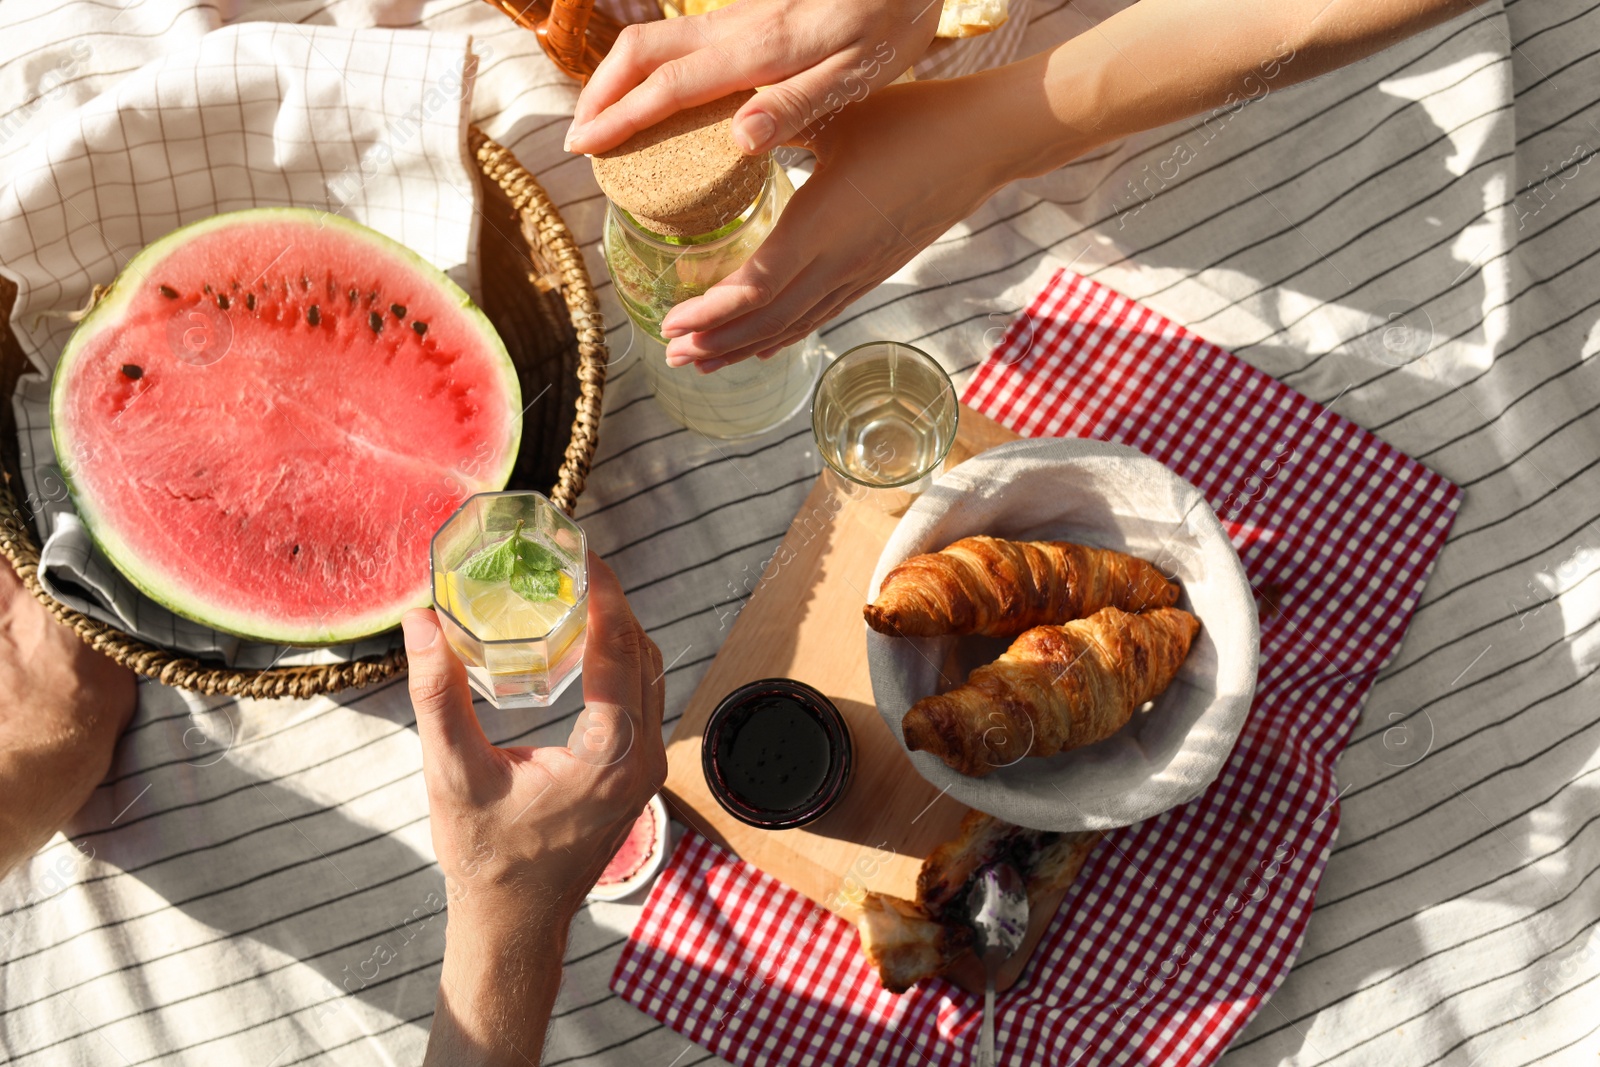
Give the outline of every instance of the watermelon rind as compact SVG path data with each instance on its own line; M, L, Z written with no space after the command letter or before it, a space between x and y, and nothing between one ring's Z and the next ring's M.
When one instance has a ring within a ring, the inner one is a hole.
M423 575L415 602L387 606L341 619L340 625L302 629L212 605L199 605L139 557L105 519L89 494L82 492L69 459L76 451L64 418L58 416L65 401L67 372L75 358L102 330L114 329L150 268L187 241L216 230L256 221L276 221L331 228L372 244L406 264L452 299L481 336L501 369L507 395L517 414L510 422L502 468L484 475L474 492L503 490L513 471L521 443L521 389L515 366L492 322L458 284L410 248L369 227L337 215L305 208L274 207L249 209L216 215L185 225L147 245L128 262L76 326L57 361L51 391L51 431L57 462L78 516L95 545L140 593L173 613L223 633L259 642L307 647L344 645L396 628L405 611L431 604L431 582Z

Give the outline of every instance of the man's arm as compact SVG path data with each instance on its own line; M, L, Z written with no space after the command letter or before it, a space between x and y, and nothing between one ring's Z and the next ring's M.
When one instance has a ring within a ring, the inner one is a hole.
M469 928L472 924L458 913L451 917L444 963L425 1063L430 1065L539 1064L546 1029L560 983L569 915L512 936L484 937Z
M591 554L588 623L583 672L584 706L564 748L494 747L476 721L464 668L448 647L432 611L411 611L404 620L413 701L422 747L433 843L447 883L448 917L444 966L426 1060L430 1067L537 1063L557 990L569 923L650 798L665 779L666 761L661 735L664 694L661 655L631 612L616 577Z
M85 645L26 590L8 562L0 558L0 876L30 857L84 804L109 767L116 741L131 717L137 701L135 675Z

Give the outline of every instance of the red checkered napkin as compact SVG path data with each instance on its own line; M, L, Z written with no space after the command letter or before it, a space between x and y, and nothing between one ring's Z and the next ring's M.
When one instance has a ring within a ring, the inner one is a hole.
M1004 1063L1197 1065L1213 1062L1282 980L1298 949L1338 819L1333 767L1377 670L1394 653L1459 504L1460 489L1372 435L1130 299L1063 271L1046 286L971 380L964 401L1026 436L1071 435L1121 442L1141 449L1199 487L1227 526L1259 598L1262 661L1253 711L1221 776L1201 797L1152 820L1112 833L1091 855L1018 987L999 1000L998 1033ZM860 956L854 928L692 832L682 842L650 897L612 978L612 988L644 1012L736 1064L965 1064L976 1036L981 1000L939 980L898 998L883 991Z

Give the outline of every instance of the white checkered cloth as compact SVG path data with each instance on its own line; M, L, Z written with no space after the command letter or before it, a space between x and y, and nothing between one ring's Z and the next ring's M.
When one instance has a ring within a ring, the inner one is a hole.
M1600 611L1600 302L1600 168L1600 12L1581 0L1490 0L1468 15L1357 65L1205 122L1182 123L1103 149L1049 177L1009 188L824 331L834 350L878 336L918 343L965 381L1011 317L1064 264L1140 299L1419 457L1467 490L1456 525L1398 656L1379 676L1341 769L1340 833L1296 969L1222 1062L1228 1067L1379 1063L1413 1067L1594 1063L1600 966L1600 728L1594 679ZM419 1062L443 946L416 738L401 685L308 702L206 701L150 684L108 780L68 833L0 885L0 1047L21 1064ZM471 116L539 175L588 252L614 340L627 335L596 249L603 205L587 164L560 151L576 91L543 60L536 43L479 0L241 0L235 3L7 0L0 13L0 129L45 97L0 151L0 166L96 94L228 20L468 32L484 50ZM798 422L733 448L698 440L656 410L640 371L621 363L608 384L600 454L578 512L597 549L612 562L668 661L668 718L681 709L818 471L808 429ZM606 985L639 903L588 906L575 921L546 1063L691 1065L713 1058L611 995ZM1025 52L1087 30L1113 0L1038 0L1026 17ZM574 692L547 717L483 713L490 737L534 744L563 740L579 702ZM1407 362L1416 336L1433 344L1429 357Z

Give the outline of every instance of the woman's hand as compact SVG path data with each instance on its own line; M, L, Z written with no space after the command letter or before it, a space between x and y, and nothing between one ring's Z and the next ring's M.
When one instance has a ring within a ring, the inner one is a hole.
M734 115L733 136L743 150L753 155L797 138L807 126L894 80L925 52L933 38L941 12L941 0L741 0L703 15L627 26L585 87L579 99L565 148L570 152L591 154L604 151L680 110L724 97L732 92L767 86Z
M665 779L666 761L661 735L664 692L661 655L633 615L612 571L591 554L587 637L582 680L585 704L564 747L494 747L479 727L463 665L445 643L433 611L412 611L404 620L412 699L416 710L435 851L446 878L449 915L445 960L427 1063L535 1063L559 980L568 924L648 801Z
M1044 105L1040 74L1021 64L969 78L888 86L820 124L813 139L817 169L785 209L772 233L741 267L700 296L677 305L662 320L669 366L695 364L703 373L795 343L888 277L955 223L966 217L1008 180L1033 167L1026 155L1029 112Z
M1140 0L1051 50L973 77L886 87L810 128L805 145L817 151L818 167L750 261L706 292L673 308L662 320L669 364L708 371L797 341L876 285L1010 180L1043 174L1099 145L1210 109L1235 111L1245 103L1343 65L1471 8L1471 0L1353 0L1330 7L1328 0Z

